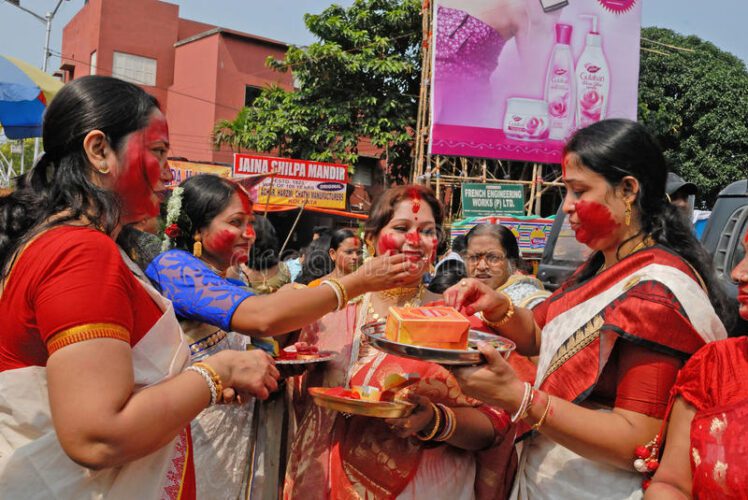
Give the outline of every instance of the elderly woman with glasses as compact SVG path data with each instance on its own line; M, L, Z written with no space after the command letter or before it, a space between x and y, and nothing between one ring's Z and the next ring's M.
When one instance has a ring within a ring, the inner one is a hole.
M466 236L466 249L463 255L469 277L477 279L496 291L505 293L512 301L517 306L531 309L541 302L550 294L538 279L523 272L525 264L520 255L517 241L511 230L504 226L493 224L479 224L471 229Z

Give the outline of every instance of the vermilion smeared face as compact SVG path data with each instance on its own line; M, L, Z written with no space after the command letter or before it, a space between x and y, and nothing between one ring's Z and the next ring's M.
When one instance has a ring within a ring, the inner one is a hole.
M564 158L563 167L564 174L563 181L566 185L567 191L562 210L567 214L569 222L577 240L595 250L605 250L619 245L626 238L626 230L624 223L626 205L622 198L613 194L610 186L602 176L584 166L574 154L569 154Z
M127 223L141 220L148 217L153 217L159 215L159 205L166 192L164 173L169 145L169 138L167 122L163 114L155 109L146 128L130 134L125 140L124 151L118 170L117 178L114 185L114 189L121 198L123 209L122 222Z
M404 200L396 206L391 220L380 232L376 240L377 255L404 253L414 262L427 261L432 258L436 248L436 224L430 205L419 199Z
M233 195L227 207L212 220L208 227L200 231L204 257L221 270L225 269L232 264L246 262L250 246L254 243L255 233L252 224L254 218L249 200L243 192L239 191Z
M734 281L738 283L738 291L739 313L742 318L748 321L748 230L747 230L742 243L743 247L743 258L735 267L732 271L731 276Z

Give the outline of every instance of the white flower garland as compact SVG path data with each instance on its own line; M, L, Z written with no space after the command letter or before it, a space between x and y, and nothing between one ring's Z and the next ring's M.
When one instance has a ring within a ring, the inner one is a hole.
M172 238L169 237L167 231L170 226L177 224L182 206L182 197L184 189L181 187L176 187L173 191L167 203L167 212L165 224L165 231L161 248L162 252L169 250L172 246Z

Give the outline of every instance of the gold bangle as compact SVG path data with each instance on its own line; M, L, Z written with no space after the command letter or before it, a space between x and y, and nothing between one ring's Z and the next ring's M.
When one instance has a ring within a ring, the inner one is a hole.
M441 413L438 408L434 403L430 403L433 410L434 414L435 423L433 428L429 434L425 436L421 435L421 431L416 433L416 437L420 440L424 441L428 441L434 438L437 434L440 428L441 424Z
M549 413L551 405L551 397L552 397L549 393L547 396L547 401L546 406L543 413L538 422L532 425L531 428L534 432L535 431L539 430L544 423Z
M342 297L342 303L341 310L348 303L349 299L347 291L344 285L338 280L334 278L327 278L327 280L337 286L341 293Z
M208 371L216 387L217 397L216 403L222 402L223 398L223 387L222 380L220 376L212 366L205 362L199 362L194 364L191 366L200 367Z
M438 404L436 405L444 411L445 421L444 427L442 431L439 435L434 438L435 441L444 442L448 441L452 438L455 433L456 429L456 416L454 410L449 407L442 404Z
M513 316L515 312L514 305L512 301L509 296L502 292L500 292L507 300L509 305L507 309L502 318L497 321L491 321L487 319L482 310L479 314L480 319L489 327L492 329L496 329L502 326L508 322Z

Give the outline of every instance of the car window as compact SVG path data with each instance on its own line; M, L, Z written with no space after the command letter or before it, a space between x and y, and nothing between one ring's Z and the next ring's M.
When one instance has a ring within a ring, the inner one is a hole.
M575 234L567 220L564 220L555 243L552 257L554 261L563 261L580 263L586 260L591 253L591 249L576 240Z

